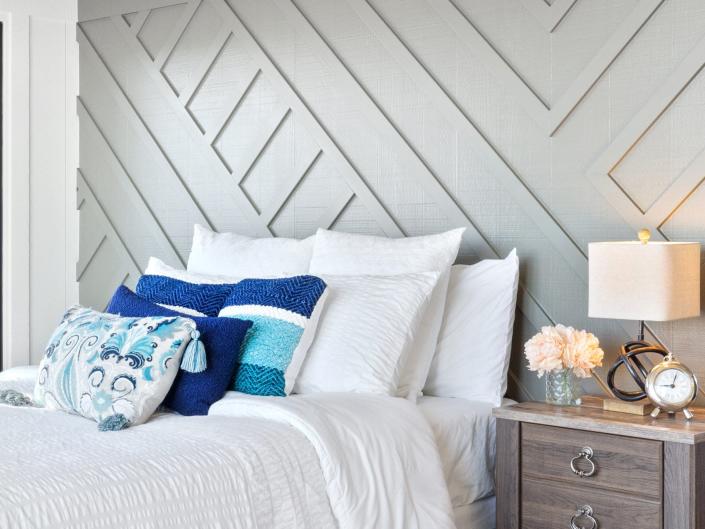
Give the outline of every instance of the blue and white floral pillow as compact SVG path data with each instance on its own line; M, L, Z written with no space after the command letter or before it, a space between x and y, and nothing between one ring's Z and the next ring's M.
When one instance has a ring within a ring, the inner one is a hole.
M233 286L232 290L219 314L226 317L236 317L253 322L240 356L233 389L244 393L268 396L284 396L291 393L297 376L315 335L317 325L328 292L326 283L320 278L308 275L287 278L267 279L245 279Z
M50 340L40 366L34 392L35 403L48 409L68 411L97 421L101 429L120 429L129 425L137 425L147 421L164 399L177 375L185 349L193 337L193 344L198 344L195 324L192 319L174 316L162 317L128 318L97 312L91 309L75 306L68 310Z

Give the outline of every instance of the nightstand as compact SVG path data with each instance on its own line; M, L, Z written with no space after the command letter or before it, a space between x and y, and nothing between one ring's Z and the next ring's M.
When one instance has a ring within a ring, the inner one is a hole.
M595 408L561 407L531 402L495 409L497 449L496 477L497 529L705 529L705 410L696 410L695 419L689 423L681 416L652 418L605 411Z

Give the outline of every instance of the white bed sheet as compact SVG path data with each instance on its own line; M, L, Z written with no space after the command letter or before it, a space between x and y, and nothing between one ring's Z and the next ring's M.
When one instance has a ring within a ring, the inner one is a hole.
M494 495L495 437L495 421L492 415L493 404L459 398L450 398L423 396L418 401L418 406L426 418L434 433L441 459L444 474L454 509ZM513 402L505 398L504 404Z
M119 432L98 432L94 421L56 411L0 405L0 529L61 528L101 529L131 527L148 529L214 527L288 529L384 527L390 529L454 529L453 514L432 430L414 404L403 399L361 394L323 394L285 398L238 398L232 394L215 405L208 417L182 417L171 413L159 415L145 424ZM0 373L0 388L25 389L33 373Z

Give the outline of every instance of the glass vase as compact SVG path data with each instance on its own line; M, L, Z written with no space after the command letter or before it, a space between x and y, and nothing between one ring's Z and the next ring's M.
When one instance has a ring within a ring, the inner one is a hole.
M560 369L546 374L546 403L561 406L574 406L580 404L582 391L578 379L571 369Z

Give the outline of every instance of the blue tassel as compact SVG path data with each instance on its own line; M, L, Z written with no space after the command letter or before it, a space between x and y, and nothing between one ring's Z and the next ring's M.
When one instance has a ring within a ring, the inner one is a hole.
M192 373L199 373L205 371L207 367L206 353L203 344L200 340L200 332L195 329L191 331L191 339L187 346L180 366L182 370Z
M98 423L98 430L103 432L108 431L118 431L127 428L129 425L129 420L122 414L117 414L106 417Z
M24 394L15 390L9 389L7 390L0 390L0 404L6 404L11 406L20 407L34 407L34 403L32 399Z

